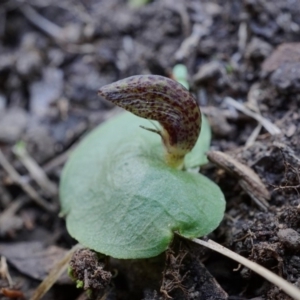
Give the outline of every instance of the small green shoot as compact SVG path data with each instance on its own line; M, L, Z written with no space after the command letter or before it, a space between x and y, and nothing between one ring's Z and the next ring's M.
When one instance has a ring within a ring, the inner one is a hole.
M151 1L149 0L128 0L128 3L130 7L134 8L138 8L143 6L149 3Z
M182 64L178 64L174 66L173 69L172 76L173 74L174 79L180 83L187 89L189 88L189 84L187 80L188 76L188 72L186 66Z
M80 289L84 287L84 282L81 280L76 280L76 288Z

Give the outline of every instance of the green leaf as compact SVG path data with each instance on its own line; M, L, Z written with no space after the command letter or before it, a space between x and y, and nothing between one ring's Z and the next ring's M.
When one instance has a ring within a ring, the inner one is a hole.
M225 205L224 197L218 186L204 176L196 173L189 173L169 167L165 164L160 136L151 132L141 129L139 125L149 127L149 121L137 117L129 113L124 113L98 127L86 137L72 154L63 172L60 188L60 193L62 213L67 219L67 227L70 234L82 244L98 252L118 258L145 258L155 256L164 251L172 240L175 231L188 238L198 237L209 233L217 227L223 217ZM191 160L195 161L200 152L196 151L197 155L191 154ZM207 132L204 140L207 144Z

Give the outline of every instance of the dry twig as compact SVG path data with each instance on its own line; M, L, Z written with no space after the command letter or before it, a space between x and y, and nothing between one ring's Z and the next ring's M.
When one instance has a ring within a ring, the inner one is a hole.
M48 211L53 212L57 210L55 206L51 204L46 202L46 200L41 197L29 184L23 181L21 176L9 162L5 157L0 149L0 164L3 168L9 175L12 181L19 185L30 198L38 205Z
M254 112L250 110L242 104L243 103L238 102L232 98L228 97L227 96L224 100L226 104L232 106L238 110L251 117L261 124L271 135L281 134L281 130L274 124L270 122L270 121L259 114Z
M13 285L13 282L9 272L8 269L8 267L6 259L4 256L1 256L0 267L0 272L1 278L6 278L8 282L10 287L14 286Z
M228 257L245 266L258 274L284 291L288 295L294 299L300 300L300 290L296 287L287 281L260 265L247 259L247 258L241 256L219 244L211 240L205 241L196 238L191 240L198 244L208 248Z
M40 300L49 290L54 284L57 280L66 270L70 260L74 252L79 249L83 248L84 247L79 244L77 244L70 249L61 260L57 263L49 274L41 283L37 288L34 293L30 300Z
M30 6L29 5L25 5L21 7L20 8L21 11L27 19L33 24L39 28L48 35L58 41L62 39L62 28L45 18L41 15L34 9Z
M14 148L13 146L13 152L20 160L29 172L31 176L42 189L46 191L52 196L53 196L57 195L58 191L58 190L56 186L53 182L52 183L44 171L37 163L28 153L24 147L19 146L15 146Z
M218 151L209 151L207 154L208 159L231 174L237 177L239 181L238 181L240 185L244 190L252 199L255 203L265 211L267 211L269 206L268 202L266 201L270 199L270 194L261 180L257 174L249 167L241 163L232 157L225 153Z

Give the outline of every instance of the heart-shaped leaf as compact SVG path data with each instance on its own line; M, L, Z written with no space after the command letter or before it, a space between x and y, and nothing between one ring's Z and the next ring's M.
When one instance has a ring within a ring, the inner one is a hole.
M224 197L218 186L201 174L186 172L167 166L164 160L160 136L139 128L140 125L149 127L149 121L140 118L128 113L124 113L101 125L85 138L71 156L63 172L60 189L62 214L66 216L69 233L83 245L102 253L118 258L143 258L156 256L167 248L172 239L175 231L188 238L198 237L209 233L217 227L223 217L225 205ZM209 145L210 133L208 125L203 124L200 140L187 158L187 165L192 166L205 161L204 154Z

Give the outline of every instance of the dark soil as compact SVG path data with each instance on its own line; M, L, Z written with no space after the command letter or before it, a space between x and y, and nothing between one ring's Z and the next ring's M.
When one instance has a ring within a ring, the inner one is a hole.
M240 186L235 176L211 163L201 171L218 183L226 196L227 208L223 223L208 237L236 252L264 266L300 288L300 37L300 0L176 0L152 1L139 8L131 8L126 0L27 0L0 0L0 216L0 252L7 261L13 285L9 287L3 259L0 270L0 288L10 288L21 291L27 300L58 259L76 243L67 233L64 221L58 216L59 204L57 189L62 168L70 152L84 134L114 114L113 106L96 96L99 87L125 77L140 74L156 74L171 77L174 64L184 63L188 68L191 91L195 94L204 113L208 116L213 132L212 149L225 152L257 173L271 194L268 208L264 210ZM105 266L114 276L101 299L194 299L291 299L279 289L248 269L218 254L186 241L176 239L170 250L159 257L143 261L124 261L112 260ZM43 299L85 299L81 291L66 277L60 279ZM236 109L226 97L232 98L254 113L267 119L273 127L262 126L253 118ZM37 163L50 180L44 179L32 173L32 161ZM14 145L25 146L31 161L29 167ZM281 130L275 134L271 129L275 126ZM7 166L7 162L16 170L17 174Z

